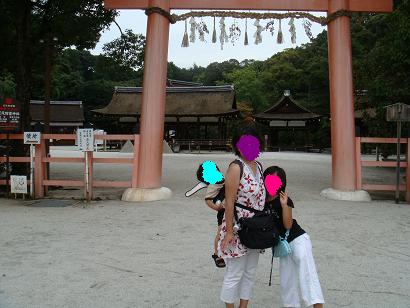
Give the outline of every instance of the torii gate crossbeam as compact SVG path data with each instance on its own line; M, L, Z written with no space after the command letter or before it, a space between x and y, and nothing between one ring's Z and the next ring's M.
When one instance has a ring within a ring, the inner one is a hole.
M140 149L138 161L138 179L123 195L123 201L140 201L165 199L171 197L171 190L161 187L163 135L164 131L167 63L169 32L169 20L161 14L155 12L148 15L145 53L143 87L140 129ZM362 194L354 195L356 188L355 128L354 115L354 97L350 24L350 18L346 16L341 16L332 21L328 25L329 70L332 152L332 188L329 197L337 199L353 200L361 198ZM158 7L168 12L172 9L198 10L274 10L297 11L322 11L331 14L341 10L346 10L354 12L391 12L393 8L393 0L235 0L104 0L105 7L109 9L146 9L150 7Z
M307 11L322 11L327 12L329 9L329 0L260 0L256 1L248 0L207 0L203 1L197 0L169 0L169 5L170 9L184 9L195 10L199 9L232 10L264 10ZM347 0L347 9L354 12L392 12L392 0ZM111 9L145 9L150 7L150 0L105 0L105 7Z

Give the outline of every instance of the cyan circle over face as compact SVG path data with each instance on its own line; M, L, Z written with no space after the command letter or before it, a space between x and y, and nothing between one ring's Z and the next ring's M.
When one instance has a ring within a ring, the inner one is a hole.
M221 172L218 171L217 168L216 164L212 161L206 161L202 164L203 170L203 177L205 181L206 182L210 184L215 184L223 180L224 178Z
M260 154L260 144L259 140L255 137L251 135L242 135L236 145L236 146L246 160L252 161L256 159Z

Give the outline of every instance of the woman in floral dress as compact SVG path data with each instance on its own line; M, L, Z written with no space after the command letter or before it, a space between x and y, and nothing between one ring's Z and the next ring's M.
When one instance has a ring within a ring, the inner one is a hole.
M251 296L260 250L247 248L241 242L238 235L234 230L234 211L236 211L239 219L242 217L252 217L254 213L238 207L233 206L236 202L256 210L263 210L265 201L265 191L262 172L260 164L255 159L259 156L260 150L261 140L254 127L244 127L234 137L232 143L236 153L239 159L231 163L227 171L225 179L225 216L222 224L218 249L219 255L225 259L226 265L226 270L220 298L225 303L227 308L233 308L236 301L240 299L240 308L246 308Z

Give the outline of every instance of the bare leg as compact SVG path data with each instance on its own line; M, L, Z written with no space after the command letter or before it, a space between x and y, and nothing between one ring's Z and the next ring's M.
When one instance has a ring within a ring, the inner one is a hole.
M217 255L218 255L218 243L220 235L220 232L221 226L218 226L217 231L217 233L214 240L214 254Z
M234 308L234 304L224 303L226 304L226 308Z
M240 299L240 303L239 308L247 308L248 306L248 304L249 300L246 300Z
M313 307L316 308L323 308L323 304L321 303L316 303L318 304L314 304Z

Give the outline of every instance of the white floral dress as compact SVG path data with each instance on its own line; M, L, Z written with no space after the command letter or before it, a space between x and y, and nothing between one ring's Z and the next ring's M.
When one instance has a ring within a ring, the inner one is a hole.
M256 175L254 175L250 167L241 160L243 164L243 173L240 181L236 199L235 202L257 210L263 210L265 203L266 192L264 185L263 176L260 169L257 164ZM234 231L233 241L226 247L225 251L221 251L221 243L224 238L227 231L225 217L224 217L221 228L220 237L218 244L218 255L224 258L235 258L243 256L248 253L248 248L243 245L240 241L238 234ZM251 217L255 214L254 213L238 207L233 208L237 213L239 220L242 216L246 218Z

